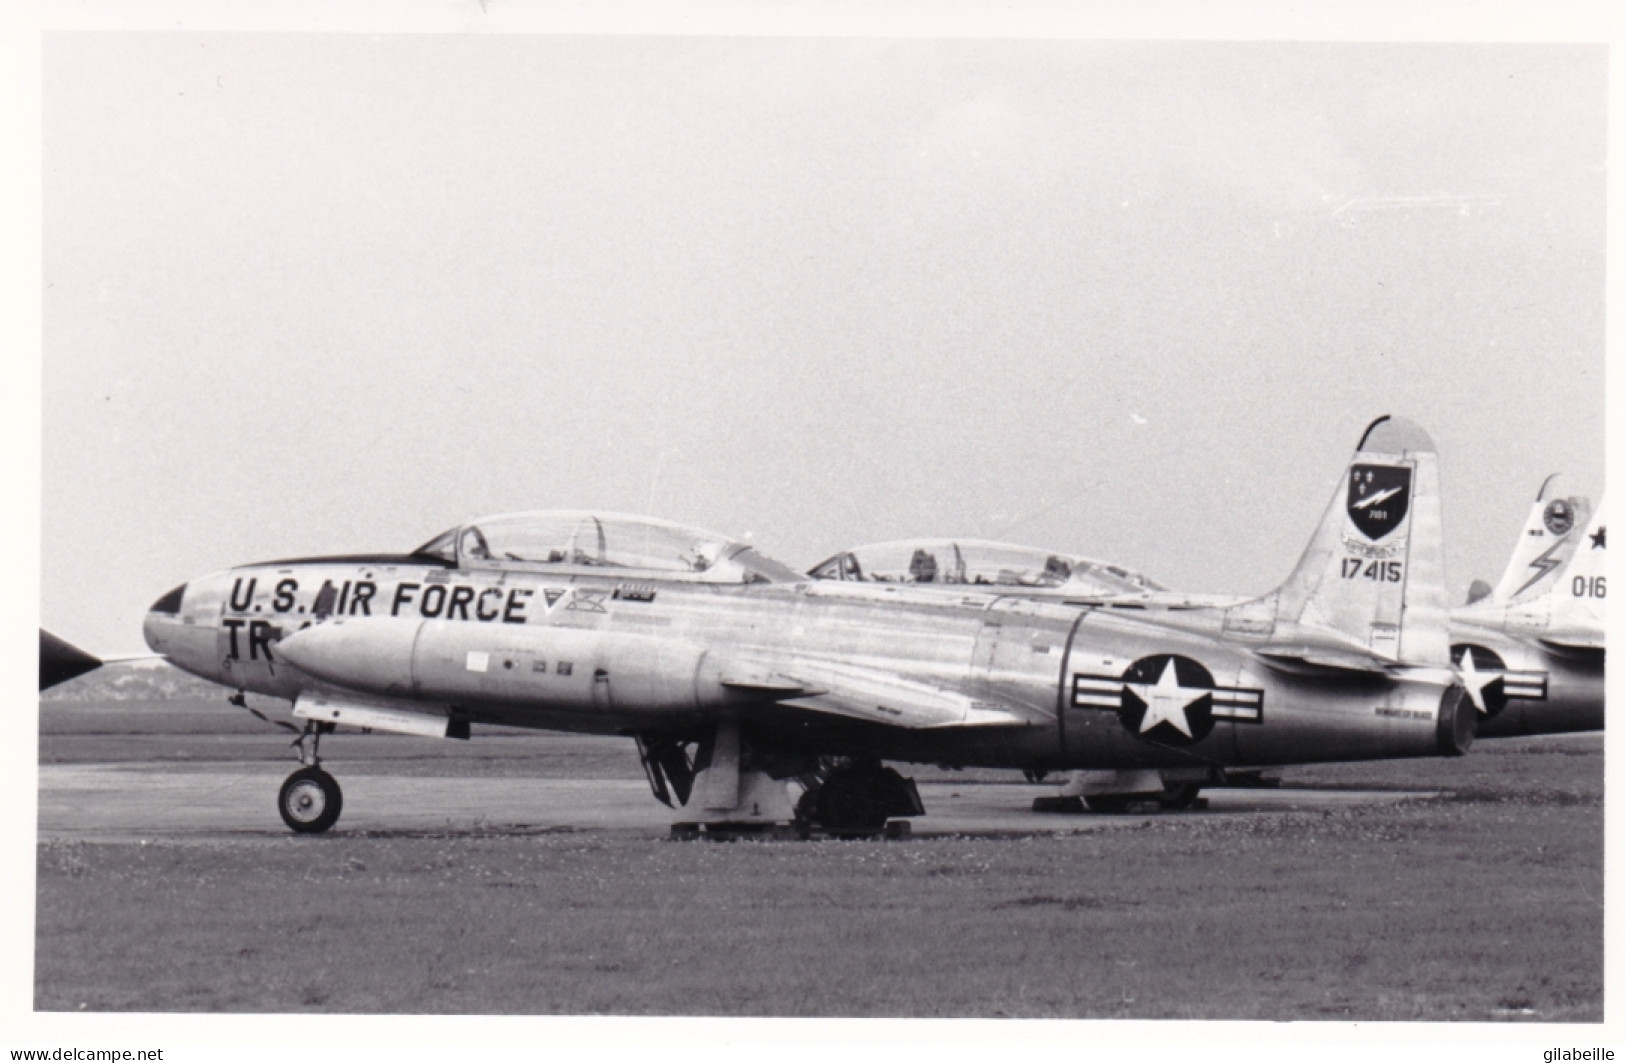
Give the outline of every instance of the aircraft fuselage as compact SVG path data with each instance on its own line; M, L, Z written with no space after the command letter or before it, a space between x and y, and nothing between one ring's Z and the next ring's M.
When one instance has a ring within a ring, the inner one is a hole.
M1054 769L1293 763L1454 753L1438 677L1353 680L1287 673L1264 663L1242 643L1220 640L1217 616L1206 632L1197 613L1184 614L1185 631L1145 623L1122 612L1003 597L821 582L726 584L617 577L588 568L537 573L519 566L466 569L402 556L249 565L194 582L154 606L144 625L149 644L182 668L232 688L291 700L341 696L478 723L597 733L682 732L732 712L757 747L945 764ZM816 677L855 670L905 683L831 703ZM981 697L1005 711L996 722L967 727ZM774 690L774 676L813 677L798 690Z

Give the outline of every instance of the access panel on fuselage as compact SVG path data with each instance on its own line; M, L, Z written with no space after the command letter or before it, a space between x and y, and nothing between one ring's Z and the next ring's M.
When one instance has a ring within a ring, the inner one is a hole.
M999 599L987 607L973 652L971 676L1002 696L1014 698L1052 715L1056 707L1055 693L1068 639L1078 617L1075 610L1017 599Z

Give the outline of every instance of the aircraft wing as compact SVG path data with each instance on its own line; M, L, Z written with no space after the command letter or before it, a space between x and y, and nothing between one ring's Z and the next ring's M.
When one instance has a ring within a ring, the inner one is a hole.
M786 706L908 729L973 726L1023 726L1035 722L1033 711L1006 699L989 697L985 692L934 679L913 679L853 664L796 662L793 676L763 668L735 669L734 677L726 676L722 682L736 689L759 692ZM747 673L761 677L758 682L746 678Z

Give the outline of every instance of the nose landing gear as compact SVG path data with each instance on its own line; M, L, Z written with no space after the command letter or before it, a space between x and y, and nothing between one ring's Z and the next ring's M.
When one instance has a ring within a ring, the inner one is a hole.
M342 809L342 792L336 780L321 768L312 766L300 769L289 776L282 784L278 799L278 809L284 822L294 831L300 833L319 833L328 830L338 819Z
M320 735L333 732L333 724L310 720L294 744L303 766L288 777L281 786L278 798L278 811L289 828L298 833L324 833L335 824L342 810L342 792L336 780L319 766L318 748Z

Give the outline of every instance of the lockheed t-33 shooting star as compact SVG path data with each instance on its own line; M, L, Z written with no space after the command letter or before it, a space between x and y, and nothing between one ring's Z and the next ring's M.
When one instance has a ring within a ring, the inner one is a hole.
M1476 580L1467 605L1451 611L1451 651L1458 678L1479 713L1478 738L1602 730L1604 723L1604 623L1606 527L1601 506L1594 513L1588 498L1559 496L1552 488L1556 475L1545 480L1496 586ZM902 540L850 548L814 566L808 574L817 579L904 585L945 594L959 593L968 585L1002 594L1093 608L1170 612L1237 605L1246 599L1234 596L1174 592L1141 574L1108 562L1020 545L962 538ZM1123 810L1133 801L1153 799L1167 808L1191 804L1204 784L1235 782L1258 774L1229 768L1074 772L1059 798L1034 799L1038 811Z
M1451 612L1452 654L1461 682L1481 716L1480 730L1490 736L1556 733L1603 729L1605 714L1606 501L1601 499L1594 511L1584 498L1546 497L1550 479L1538 498L1502 578L1492 591Z
M922 811L915 787L883 761L1031 769L1136 769L1461 754L1471 743L1478 714L1451 669L1442 563L1437 454L1425 431L1386 417L1368 427L1306 552L1279 589L1243 604L1153 615L1040 601L973 586L954 596L899 586L809 580L740 543L666 521L586 513L542 513L477 520L445 532L410 553L275 561L232 569L179 586L153 604L144 624L148 645L180 667L236 690L287 699L302 725L299 768L280 788L279 812L296 832L327 830L338 818L342 791L317 758L320 738L340 725L464 739L483 723L631 737L656 797L704 824L794 823L832 831L869 830Z

